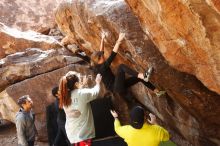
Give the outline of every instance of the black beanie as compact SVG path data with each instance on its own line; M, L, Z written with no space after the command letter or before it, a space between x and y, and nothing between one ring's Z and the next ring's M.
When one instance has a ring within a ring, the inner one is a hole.
M141 129L144 123L144 110L141 106L137 106L133 108L132 109L130 113L131 126L136 129Z

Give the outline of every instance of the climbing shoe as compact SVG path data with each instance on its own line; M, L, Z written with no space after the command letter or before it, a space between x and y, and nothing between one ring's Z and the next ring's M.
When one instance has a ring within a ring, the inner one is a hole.
M157 97L159 97L165 94L167 92L165 91L160 91L155 93Z
M145 72L144 77L144 81L147 82L148 82L152 73L153 69L153 67L151 65L148 70Z

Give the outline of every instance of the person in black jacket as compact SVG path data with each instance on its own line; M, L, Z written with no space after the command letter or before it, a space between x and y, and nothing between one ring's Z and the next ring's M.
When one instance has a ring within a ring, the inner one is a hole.
M65 113L63 109L59 109L58 89L58 88L59 87L54 87L52 90L52 95L56 98L55 102L48 106L47 109L47 115L46 113L47 119L47 125L48 137L49 145L52 146L69 146L71 145L67 137L65 129L65 125L66 117Z
M124 64L120 64L117 70L117 71L116 75L114 75L110 67L111 64L117 54L119 47L125 36L125 33L120 33L117 41L110 56L105 61L104 54L104 42L105 36L103 33L100 46L100 50L99 51L95 51L91 56L91 61L92 68L96 74L99 73L101 74L103 78L103 82L106 88L110 91L114 93L118 93L123 96L126 95L127 90L126 89L131 86L139 82L141 82L146 86L153 91L159 96L165 92L163 90L162 92L155 88L155 86L149 82L149 79L153 69L151 66L145 73L141 73L134 70L130 68L126 65ZM130 75L130 77L126 79L126 77L125 79L126 73Z
M55 107L55 103L54 102L52 103L46 107L46 122L47 130L48 140L49 146L53 146L54 141L57 133L58 127L56 120L57 118L57 111Z

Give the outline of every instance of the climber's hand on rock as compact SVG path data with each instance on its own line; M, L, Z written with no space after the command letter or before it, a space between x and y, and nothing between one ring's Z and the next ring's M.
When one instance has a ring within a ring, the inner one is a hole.
M120 32L119 37L117 42L121 43L122 41L125 37L125 33Z
M110 110L111 113L114 118L118 118L118 115L116 111L112 110Z

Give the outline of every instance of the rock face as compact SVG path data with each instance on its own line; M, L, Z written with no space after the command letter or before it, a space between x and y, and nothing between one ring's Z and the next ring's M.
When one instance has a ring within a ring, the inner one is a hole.
M109 33L105 43L106 58L110 53L118 36L119 31L124 31L126 34L126 38L121 47L112 67L113 71L122 62L140 71L144 71L150 63L154 68L154 72L150 80L157 88L167 91L167 95L158 98L150 91L141 85L134 86L132 90L136 96L146 107L157 115L164 123L166 127L174 131L172 134L176 143L181 146L190 145L203 146L220 144L220 115L220 96L216 93L209 90L219 92L219 84L218 80L219 76L218 66L219 54L218 31L220 27L217 27L218 23L217 14L207 13L217 21L211 25L209 20L204 14L203 17L208 19L202 20L210 25L206 31L198 16L193 12L186 16L185 8L189 11L186 6L189 2L182 3L176 1L147 1L138 2L134 1L127 1L129 5L133 8L134 12L138 13L138 18L131 12L129 8L123 0L108 1L104 0L89 0L85 1L75 1L63 3L59 6L56 12L56 21L60 29L66 36L62 43L77 43L88 54L99 48L101 32L104 31ZM198 4L197 11L203 12L201 8L209 9L202 4L208 5L202 1L200 6L198 3L193 3L192 8ZM163 16L163 19L159 17L162 12L162 14L169 13L170 17ZM184 27L185 18L191 20ZM151 12L146 6L152 4ZM172 20L179 24L178 25L172 24ZM187 72L194 75L180 72L181 71ZM179 134L179 139L174 137ZM181 13L182 17L178 17ZM215 30L216 33L211 33ZM181 10L178 10L180 6Z
M12 85L8 87L2 92L0 94L0 112L1 112L4 119L7 119L11 121L15 121L14 120L15 115L18 110L18 106L16 104L17 99L21 96L24 95L29 94L32 99L34 103L34 110L36 114L36 126L41 140L46 140L47 138L47 133L45 132L46 126L46 106L54 100L54 97L51 95L51 91L53 87L57 86L61 77L62 76L66 74L69 70L73 70L81 72L83 74L91 74L91 70L87 69L89 68L84 66L78 65L69 65L69 66L62 68L43 74L34 77L20 82ZM8 105L6 104L11 103Z
M0 54L0 59L3 58L8 55L11 54L21 51L22 51L28 48L40 48L44 50L50 49L53 48L60 48L61 46L58 41L51 36L48 36L44 35L31 31L29 31L23 32L13 28L10 28L1 23L0 24L0 49L1 47Z
M200 0L190 0L186 1L178 0L171 1L167 0L159 0L153 1L143 0L139 1L135 0L126 0L128 4L140 20L141 25L146 34L148 34L158 48L160 52L165 58L171 66L181 71L189 73L194 75L207 87L211 90L216 92L220 95L220 39L219 41L220 33L220 13L219 15L220 2L215 0L206 0L208 1Z
M216 0L206 0L207 4L211 6L211 8L212 8L216 11L218 11L216 12L220 14L220 1Z
M24 79L33 77L37 75L52 71L66 66L73 63L77 63L83 60L79 58L71 56L72 54L66 50L62 49L58 50L53 50L53 49L45 51L35 48L30 48L32 49L27 49L26 52L21 52L7 56L6 58L0 60L1 64L0 65L0 73L1 77L0 82L0 92L8 86L17 82L24 80Z
M14 1L8 0L1 0L0 5L0 22L1 22L11 27L16 28L23 31L32 30L39 32L42 32L50 28L54 27L55 24L54 19L54 10L57 6L61 0L55 0L57 1L51 0L25 0L27 1L19 0L12 0Z
M17 110L18 112L19 107L16 102L17 101L12 100L14 99L10 97L6 92L7 91L4 91L0 93L0 109L1 115L3 119L8 119L6 120L13 121L13 123L15 119L14 119L16 115Z

